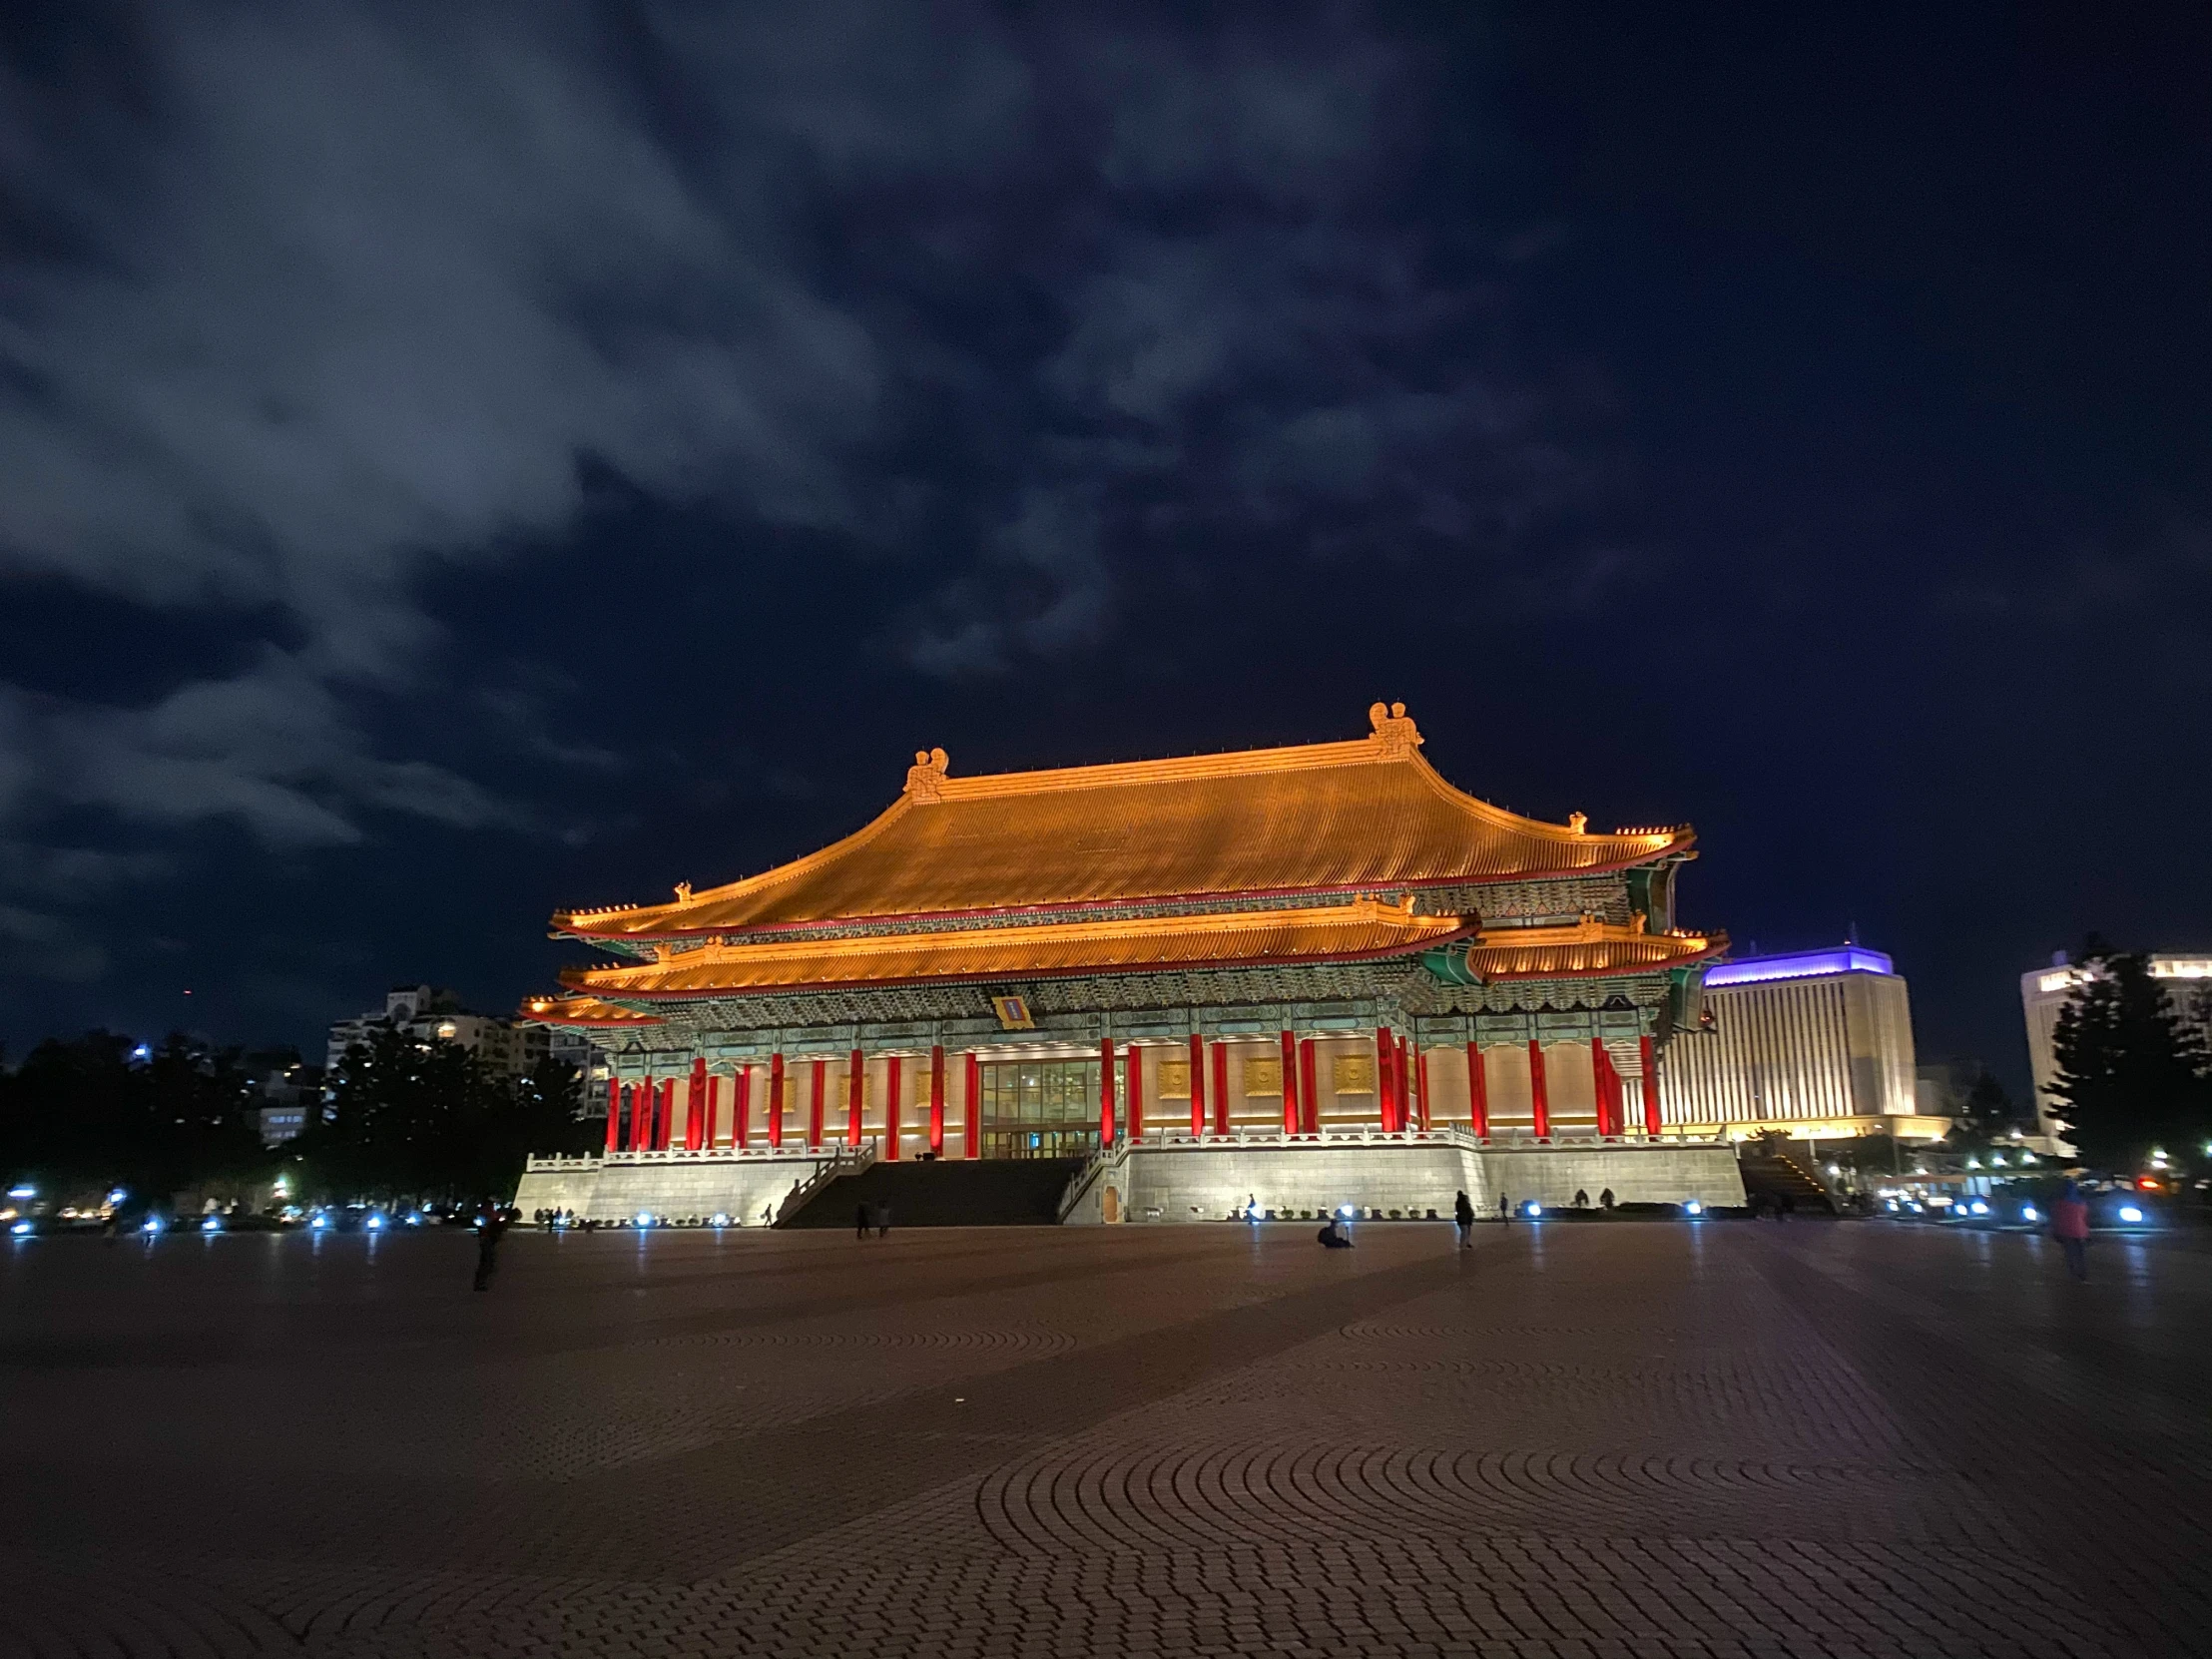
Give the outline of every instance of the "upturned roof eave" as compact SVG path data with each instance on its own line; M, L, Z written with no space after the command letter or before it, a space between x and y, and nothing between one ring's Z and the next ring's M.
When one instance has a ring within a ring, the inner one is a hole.
M734 925L726 923L660 927L646 932L559 926L557 919L548 936L601 945L701 937L741 938L795 935L852 927L896 926L1000 916L1034 918L1114 906L1211 905L1272 898L1339 898L1604 875L1687 856L1694 845L1695 833L1687 830L1665 847L1563 870L1456 873L1389 880L1083 897L1026 904L935 910L880 912Z
M1363 950L1038 967L941 974L912 974L879 978L790 981L759 985L687 987L667 990L593 985L570 978L570 974L625 970L570 969L562 971L562 983L604 1001L643 1002L685 1002L755 996L808 994L934 986L984 985L1167 972L1195 972L1294 966L1325 966L1403 958L1413 961L1421 950L1451 944L1475 935L1480 923L1472 921L1415 941L1399 941Z

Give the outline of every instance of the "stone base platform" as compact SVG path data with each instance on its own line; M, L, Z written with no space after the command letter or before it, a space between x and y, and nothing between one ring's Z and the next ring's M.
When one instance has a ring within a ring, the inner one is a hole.
M838 1171L863 1168L869 1158L834 1148L738 1151L726 1148L713 1151L626 1152L603 1158L530 1158L513 1201L526 1219L539 1210L567 1210L580 1219L602 1222L632 1221L644 1214L661 1223L727 1217L729 1225L770 1226L796 1193L804 1194L818 1180Z
M1533 1199L1549 1209L1568 1206L1579 1189L1594 1206L1609 1188L1618 1203L1741 1205L1745 1197L1734 1148L1728 1142L1629 1138L1537 1141L1477 1138L1455 1129L1424 1133L1209 1138L1154 1136L1091 1161L1071 1185L1060 1212L1064 1223L1225 1221L1254 1205L1259 1216L1295 1219L1352 1205L1361 1216L1450 1216L1456 1192L1465 1190L1479 1215L1495 1217L1500 1197L1517 1207ZM773 1226L821 1182L865 1168L874 1159L872 1148L805 1148L619 1153L606 1158L532 1158L513 1201L525 1217L552 1208L598 1222L629 1222L644 1214L661 1223L725 1217L730 1226ZM895 1166L919 1179L930 1165Z
M1735 1149L1726 1142L1631 1138L1531 1141L1479 1139L1456 1129L1398 1134L1292 1136L1228 1140L1175 1137L1144 1141L1095 1161L1074 1186L1062 1218L1069 1223L1222 1221L1253 1207L1260 1219L1308 1219L1352 1205L1360 1216L1450 1217L1457 1191L1465 1191L1479 1216L1496 1217L1500 1197L1516 1208L1533 1199L1548 1209L1568 1206L1578 1190L1594 1205L1609 1188L1617 1203L1700 1203L1706 1207L1742 1205L1745 1200Z

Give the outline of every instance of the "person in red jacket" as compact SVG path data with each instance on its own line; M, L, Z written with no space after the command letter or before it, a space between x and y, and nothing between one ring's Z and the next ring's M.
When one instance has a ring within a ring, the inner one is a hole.
M2064 1255L2069 1273L2078 1281L2086 1280L2086 1247L2090 1234L2089 1206L2075 1181L2067 1179L2052 1209L2051 1230Z

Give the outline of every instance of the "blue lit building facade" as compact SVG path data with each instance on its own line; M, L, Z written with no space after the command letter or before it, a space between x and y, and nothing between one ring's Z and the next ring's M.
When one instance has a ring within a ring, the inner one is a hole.
M1669 1048L1660 1088L1663 1123L1667 1132L1745 1136L1774 1129L1801 1139L1831 1139L1875 1132L1936 1140L1949 1128L1947 1118L1920 1115L1916 1108L1916 1056L1907 983L1884 953L1854 944L1821 950L1741 959L1709 967L1704 976L1705 1029L1683 1035Z

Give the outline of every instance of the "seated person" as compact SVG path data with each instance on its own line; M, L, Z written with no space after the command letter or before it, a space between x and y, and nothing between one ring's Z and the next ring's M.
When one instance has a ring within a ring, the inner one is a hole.
M1329 1249L1353 1248L1353 1242L1341 1218L1334 1217L1318 1233L1318 1243Z

